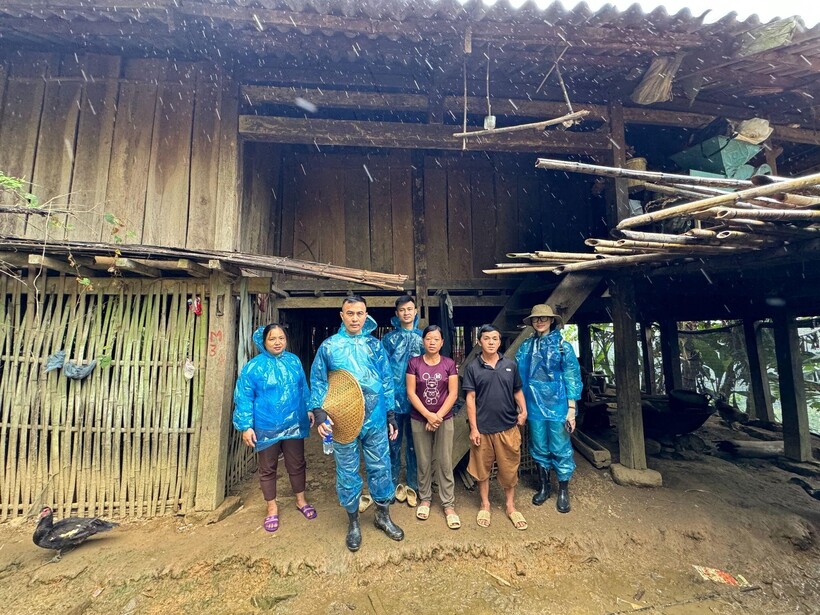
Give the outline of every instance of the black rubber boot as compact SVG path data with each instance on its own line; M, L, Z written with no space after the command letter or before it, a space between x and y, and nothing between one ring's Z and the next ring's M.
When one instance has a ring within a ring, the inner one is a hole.
M568 513L571 509L568 488L568 481L559 481L559 488L556 505L558 512L563 513Z
M348 513L349 521L349 525L346 540L346 545L349 550L355 552L360 548L362 540L361 530L359 522L359 513L357 511L352 513Z
M389 503L382 504L376 503L376 510L374 523L375 527L381 530L390 538L396 541L400 541L404 539L404 531L396 525L392 520L389 513Z
M532 501L533 505L540 506L549 498L551 494L550 471L542 466L538 466L539 488L533 496Z

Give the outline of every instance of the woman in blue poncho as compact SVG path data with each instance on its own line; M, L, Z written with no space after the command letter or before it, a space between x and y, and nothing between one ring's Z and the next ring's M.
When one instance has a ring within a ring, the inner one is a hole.
M575 429L576 405L582 390L580 367L573 348L561 335L562 320L549 305L542 304L534 306L524 323L533 327L535 334L523 342L516 355L527 405L530 452L538 467L540 488L534 495L532 501L534 505L542 505L551 494L550 473L554 467L558 477L559 490L556 507L559 512L566 513L570 511L568 484L575 468L570 435Z
M284 329L278 324L271 324L254 332L253 341L261 352L244 366L235 387L233 423L235 428L242 433L243 442L257 451L260 484L268 508L264 524L265 531L274 532L279 528L279 513L276 498L277 469L279 456L283 454L298 509L309 521L317 516L316 510L305 499L306 465L304 454L304 442L314 421L313 413L308 411L309 390L306 377L300 361L296 355L286 351L287 338Z

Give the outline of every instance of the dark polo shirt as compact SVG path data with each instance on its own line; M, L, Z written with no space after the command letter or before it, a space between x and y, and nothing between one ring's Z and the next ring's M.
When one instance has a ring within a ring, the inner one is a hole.
M517 408L513 395L522 388L522 383L515 360L500 355L494 368L484 362L480 353L476 360L468 364L465 370L462 387L464 391L476 391L476 420L479 434L491 434L505 431L516 425L518 416Z

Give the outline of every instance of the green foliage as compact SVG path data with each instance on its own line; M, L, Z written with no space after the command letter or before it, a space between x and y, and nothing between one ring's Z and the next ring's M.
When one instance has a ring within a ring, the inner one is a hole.
M37 207L40 205L39 200L34 194L30 193L26 190L27 182L19 178L7 175L0 170L0 191L10 193L15 197L17 201L24 204L29 207Z

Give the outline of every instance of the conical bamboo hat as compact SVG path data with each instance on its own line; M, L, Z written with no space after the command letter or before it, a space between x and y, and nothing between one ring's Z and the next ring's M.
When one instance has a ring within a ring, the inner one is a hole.
M359 434L363 425L365 404L364 397L360 385L354 376L347 370L340 369L331 371L328 375L328 391L323 404L324 409L333 421L333 440L341 444L351 443Z

